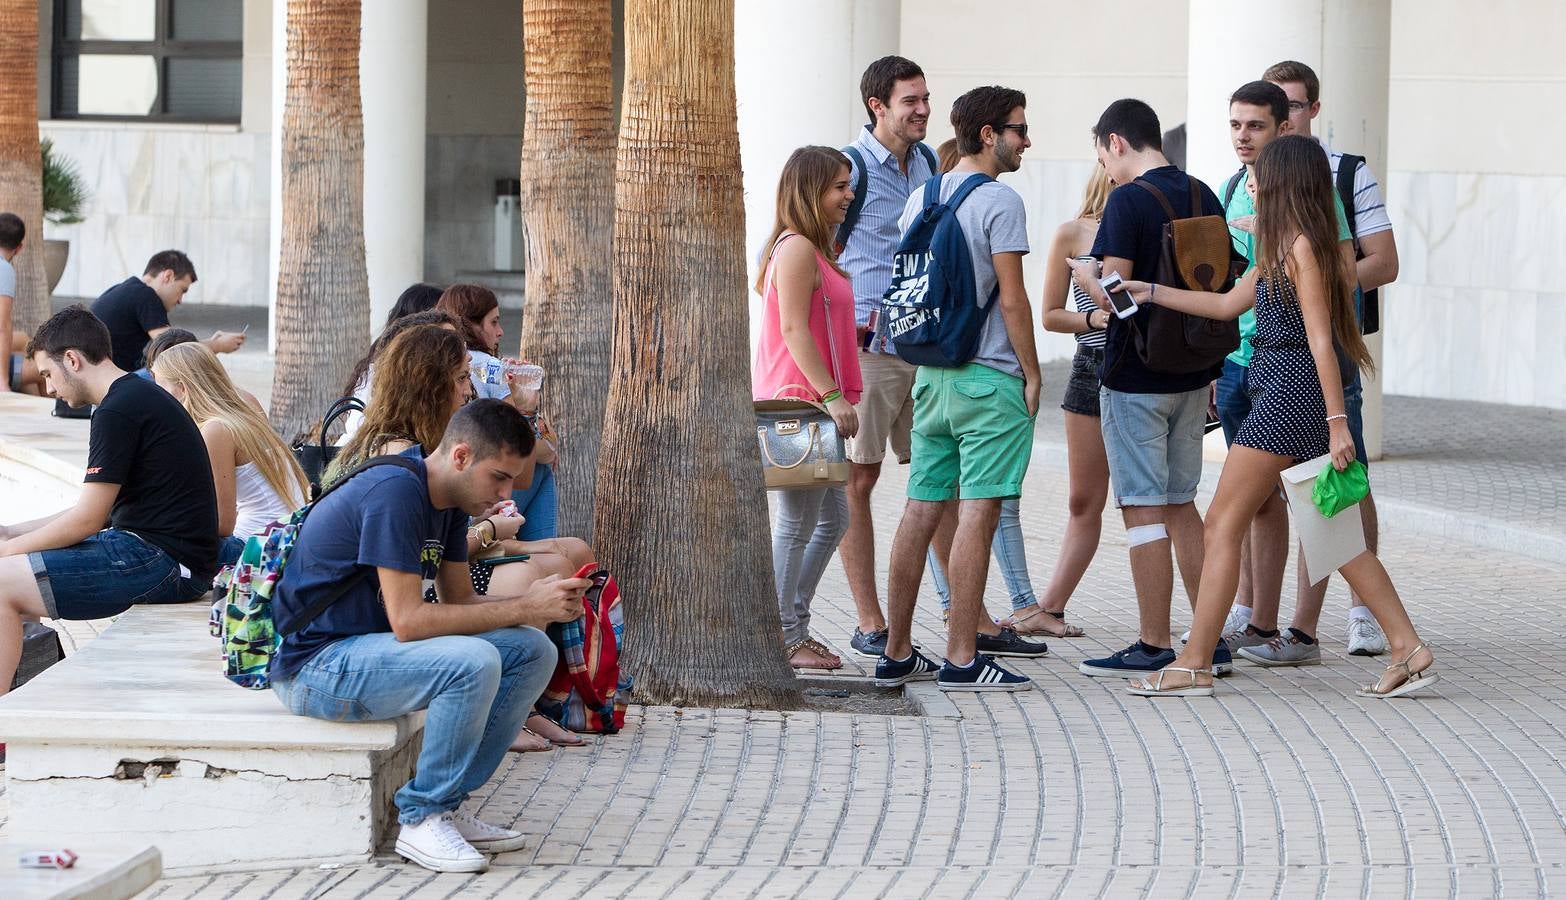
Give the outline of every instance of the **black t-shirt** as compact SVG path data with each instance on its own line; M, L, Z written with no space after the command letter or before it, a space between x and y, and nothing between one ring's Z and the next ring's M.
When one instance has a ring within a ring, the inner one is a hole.
M86 481L116 484L121 486L110 514L110 526L132 533L165 551L200 580L210 579L215 572L219 545L216 496L208 455L202 436L188 413L170 394L152 382L127 374L114 382L91 418Z
M1169 219L1154 195L1140 185L1128 184L1110 193L1091 253L1096 258L1117 257L1132 260L1131 279L1154 283L1162 251L1163 229ZM1100 372L1101 384L1121 393L1150 394L1182 393L1204 387L1222 374L1221 362L1208 371L1179 375L1154 372L1146 368L1137 355L1131 321L1147 315L1144 308L1127 321L1111 315L1106 335L1105 355ZM1190 186L1193 180L1201 194L1202 215L1224 215L1220 201L1206 184L1171 165L1154 168L1140 176L1160 188L1177 214L1191 209Z
M111 357L116 366L126 371L134 371L142 367L144 350L149 341L148 331L169 326L167 312L159 295L138 277L133 276L105 291L91 306L91 312L107 325L111 338Z

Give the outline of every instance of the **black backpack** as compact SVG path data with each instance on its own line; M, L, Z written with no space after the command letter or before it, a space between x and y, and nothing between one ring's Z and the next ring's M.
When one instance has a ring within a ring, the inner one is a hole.
M855 146L842 147L842 152L852 160L858 174L854 187L854 198L847 211L844 221L840 224L835 237L836 248L839 254L846 248L847 242L859 219L868 191L868 173L865 159ZM940 175L939 164L933 151L921 141L913 145L926 160L933 175Z

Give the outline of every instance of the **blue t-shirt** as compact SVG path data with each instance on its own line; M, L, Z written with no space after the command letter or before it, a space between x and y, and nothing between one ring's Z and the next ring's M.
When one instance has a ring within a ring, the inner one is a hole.
M352 578L360 579L300 632L285 636L270 668L273 679L291 676L322 648L344 637L391 632L375 568L380 567L421 575L429 587L443 561L467 561L466 527L468 518L460 509L435 509L430 502L420 447L415 446L401 454L419 462L419 475L395 465L381 465L360 473L319 501L305 519L274 597L273 617L280 631L295 617Z
M1140 185L1126 184L1110 193L1091 253L1096 258L1117 257L1132 260L1131 280L1154 282L1162 252L1163 230L1169 219L1154 195ZM1154 372L1146 368L1137 355L1131 322L1147 315L1144 307L1128 321L1111 315L1106 335L1105 356L1100 371L1101 384L1120 393L1149 394L1181 393L1204 387L1221 375L1221 363L1206 371L1177 375ZM1192 180L1201 193L1201 214L1223 216L1220 200L1204 183L1171 165L1150 169L1141 176L1162 191L1177 215L1191 210L1190 187Z

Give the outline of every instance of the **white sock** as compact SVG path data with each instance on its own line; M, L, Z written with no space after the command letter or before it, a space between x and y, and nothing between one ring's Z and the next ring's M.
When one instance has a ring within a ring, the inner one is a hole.
M1375 621L1374 617L1368 607L1359 606L1349 608L1348 615L1349 622L1352 622L1357 619L1362 619Z
M1243 615L1248 621L1251 617L1252 613L1252 607L1241 605L1236 602L1233 606L1233 610Z

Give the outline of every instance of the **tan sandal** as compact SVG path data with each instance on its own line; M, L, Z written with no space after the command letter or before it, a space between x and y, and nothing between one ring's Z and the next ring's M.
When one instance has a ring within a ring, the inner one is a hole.
M841 659L816 639L808 637L785 647L786 655L792 667L798 669L835 670L842 668L843 664ZM820 660L820 664L802 664L793 662L793 656L801 650L805 650L815 655Z
M1059 638L1069 638L1082 637L1085 633L1081 628L1065 622L1065 612L1056 613L1040 608L1022 617L1012 616L999 624L1011 628L1020 635L1029 636L1038 635ZM1038 620L1040 625L1048 623L1052 619L1058 624L1060 631L1051 630L1047 627L1031 627L1022 625L1027 621L1038 618L1041 614L1046 617Z
M1357 691L1359 696L1383 699L1389 699L1407 694L1439 681L1439 674L1429 671L1434 664L1434 654L1422 641L1407 654L1401 662L1392 663L1386 667L1380 679L1375 683ZM1411 663L1420 651L1430 652L1432 658L1430 666L1418 672L1411 670ZM1388 674L1401 669L1404 675L1402 680L1387 690L1378 690L1382 681Z
M1163 696L1180 697L1213 697L1214 689L1211 681L1212 675L1210 669L1194 669L1174 666L1170 665L1159 670L1150 677L1131 680L1128 685L1128 692L1136 696L1159 697ZM1190 680L1184 687L1166 688L1163 683L1166 675L1171 672L1184 673ZM1209 680L1206 685L1198 684L1197 675L1206 675Z

